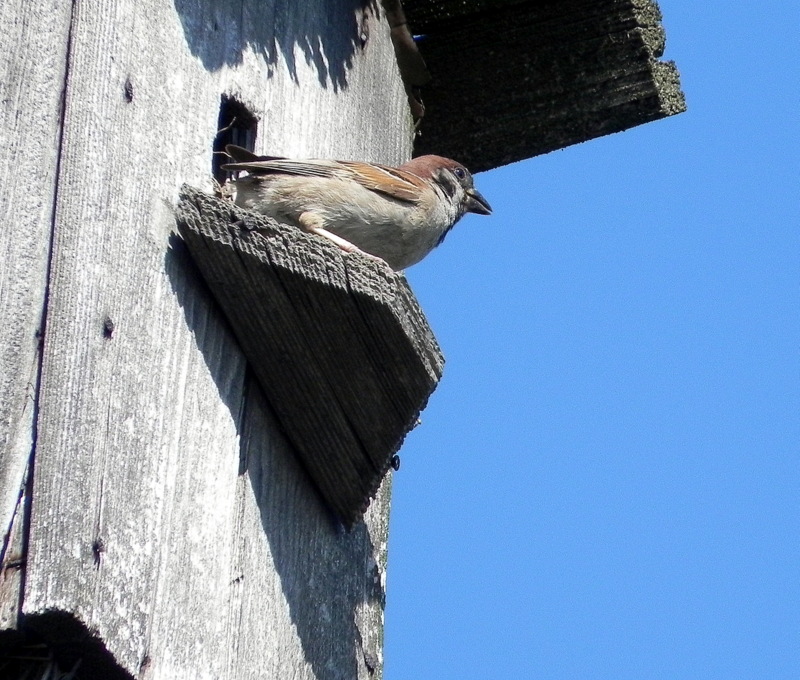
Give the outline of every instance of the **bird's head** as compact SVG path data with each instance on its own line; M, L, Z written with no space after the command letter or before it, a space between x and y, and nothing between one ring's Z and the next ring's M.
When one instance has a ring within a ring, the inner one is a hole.
M492 209L488 202L474 186L474 181L470 172L461 164L451 159L433 155L425 155L413 159L404 165L402 169L411 172L419 177L432 183L435 189L457 206L459 217L467 212L483 215L491 215Z

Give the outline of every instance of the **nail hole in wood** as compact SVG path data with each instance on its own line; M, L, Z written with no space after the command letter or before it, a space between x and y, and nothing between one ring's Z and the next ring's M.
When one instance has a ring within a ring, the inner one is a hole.
M115 328L114 322L110 317L106 317L103 322L103 337L107 339L111 339L113 335Z
M92 543L92 550L94 563L96 568L99 568L101 564L103 555L105 553L106 549L104 541L102 537L98 536Z
M134 97L134 90L133 85L129 77L125 81L124 86L124 90L123 95L126 102L131 103Z

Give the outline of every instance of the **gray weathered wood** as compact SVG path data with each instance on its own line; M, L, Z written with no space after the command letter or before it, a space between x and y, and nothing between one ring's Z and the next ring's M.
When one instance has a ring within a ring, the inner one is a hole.
M407 433L412 429L442 374L443 356L403 275L359 254L347 256L332 243L185 187L177 213L179 229L211 290L223 310L280 423L317 488L334 511L349 525L360 519Z
M59 649L59 635L92 634L86 641L84 673L119 668L139 678L368 678L381 670L382 591L374 586L384 575L388 487L379 493L364 522L348 534L341 531L294 461L257 388L248 386L244 358L174 230L173 206L183 182L210 189L211 151L222 94L236 97L259 118L259 152L359 158L397 165L410 156L411 125L386 24L355 0L292 2L185 0L84 0L70 5L72 29L44 340L30 535L22 610L25 625ZM52 3L27 2L25 12L52 11ZM63 36L52 27L37 37L44 45ZM23 168L28 184L43 165ZM95 655L92 638L111 655ZM43 143L55 159L56 139Z
M413 33L425 35L419 47L433 78L421 91L426 111L414 153L435 153L459 159L474 171L485 170L682 112L686 107L675 64L658 60L663 53L665 38L657 5L650 0L437 0L407 0L404 4Z
M23 492L18 501L12 520L0 563L0 631L17 629L19 623L18 618L22 592L22 577L25 567L25 550L24 535L26 524L29 518L30 506L28 495Z
M267 435L277 427L259 390L255 387L247 407L254 407L242 435L247 475L239 478L235 549L225 562L229 564L230 596L224 625L231 634L225 677L238 680L291 677L339 680L379 677L382 671L383 611L391 476L387 477L367 512L365 522L357 524L349 533L337 527L310 484L297 482L304 474L291 447L281 439ZM302 663L284 650L298 649L302 650Z
M39 362L38 347L42 321L55 192L63 90L70 14L69 3L28 2L24 0L4 0L0 5L0 166L0 329L0 518L3 535L8 531L20 494L25 467L32 450L34 402Z

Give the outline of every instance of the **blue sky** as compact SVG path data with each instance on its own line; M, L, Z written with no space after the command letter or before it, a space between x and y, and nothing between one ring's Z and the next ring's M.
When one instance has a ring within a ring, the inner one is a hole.
M478 187L495 208L493 217L467 216L437 251L407 274L447 357L444 378L401 452L402 468L395 476L389 552L385 680L521 678L554 679L791 679L800 678L799 437L800 389L800 293L798 111L800 13L795 2L761 4L662 0L668 58L677 61L690 110L685 114L476 176Z

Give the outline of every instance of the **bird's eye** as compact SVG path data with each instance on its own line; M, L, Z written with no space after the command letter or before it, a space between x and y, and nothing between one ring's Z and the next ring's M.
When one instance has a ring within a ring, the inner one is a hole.
M454 171L455 174L458 179L461 180L465 179L466 175L466 172L464 168L460 167L456 167Z

